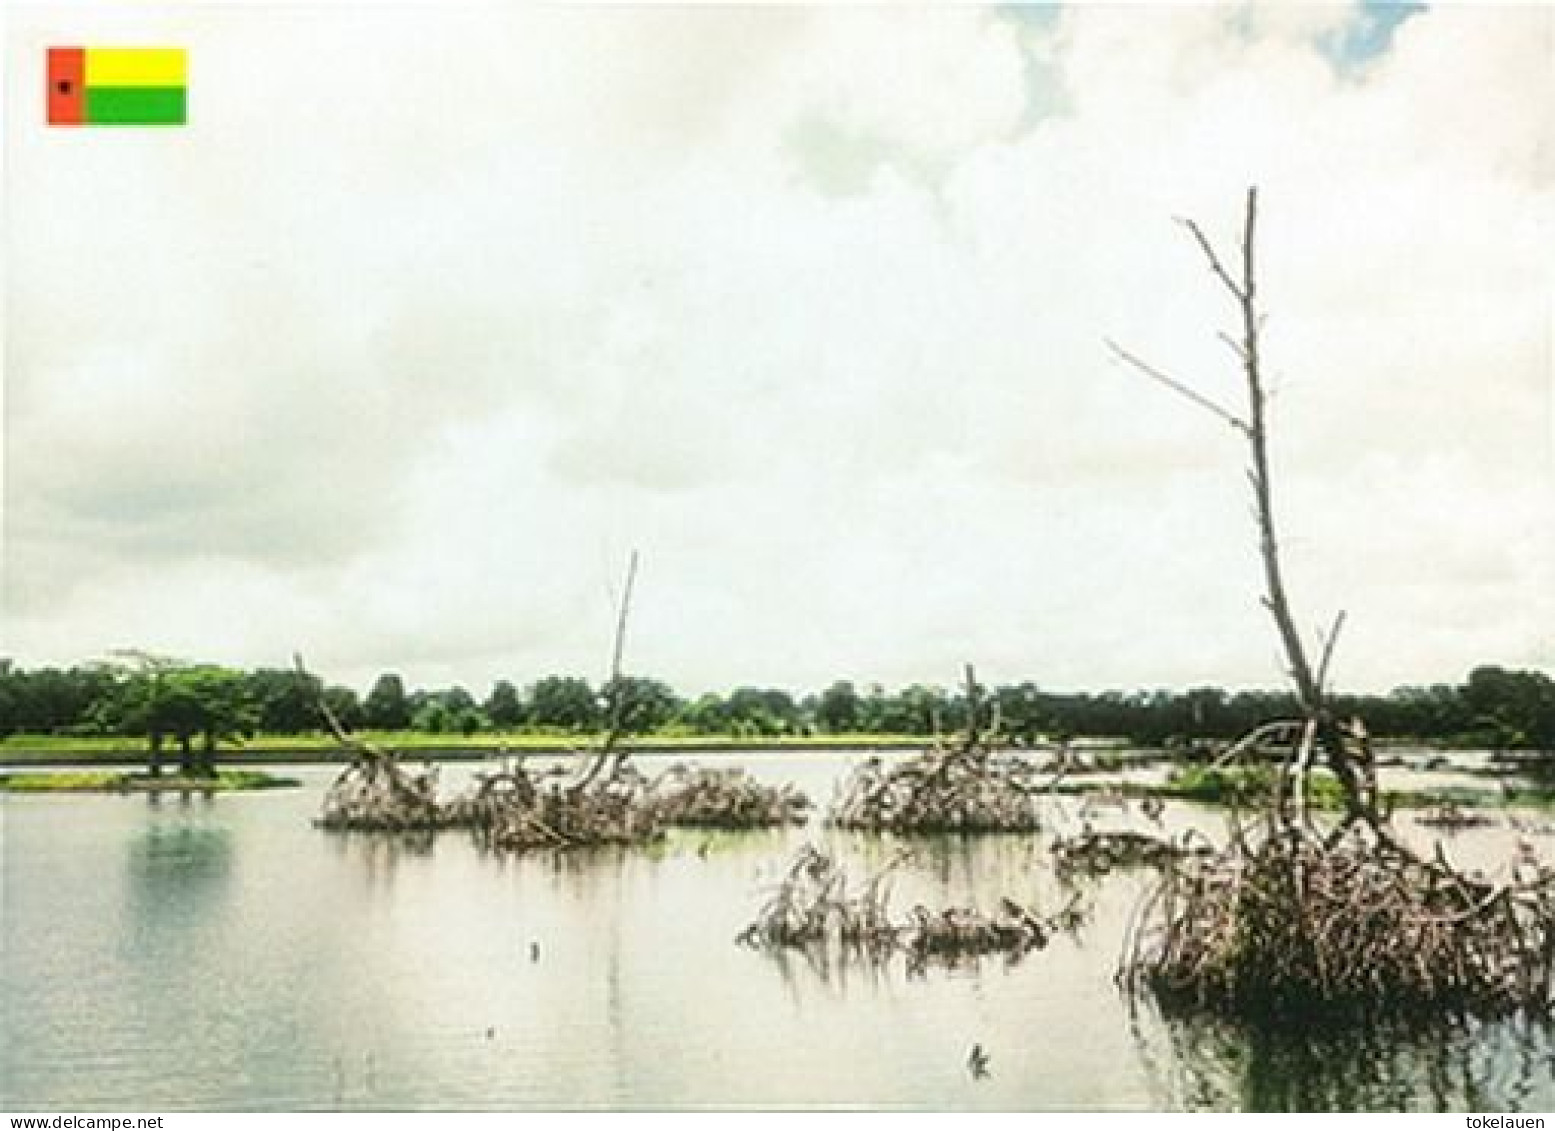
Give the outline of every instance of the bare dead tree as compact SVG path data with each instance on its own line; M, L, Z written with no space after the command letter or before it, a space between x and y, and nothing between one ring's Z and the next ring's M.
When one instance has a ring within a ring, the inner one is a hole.
M1114 357L1217 417L1244 437L1249 449L1248 479L1253 496L1264 585L1263 603L1273 619L1309 733L1305 744L1317 743L1343 788L1349 819L1377 825L1374 791L1370 781L1370 753L1363 728L1338 721L1328 707L1325 684L1335 642L1345 619L1341 611L1325 641L1320 663L1314 667L1298 630L1287 593L1277 533L1268 447L1267 390L1262 371L1261 315L1256 274L1257 188L1247 189L1239 262L1230 267L1194 219L1178 219L1202 253L1213 275L1232 298L1238 311L1238 334L1219 334L1238 357L1245 382L1246 402L1244 413L1232 411L1110 340L1106 342ZM1286 769L1301 759L1296 747Z
M630 729L632 709L630 686L622 672L625 640L633 592L639 565L639 552L634 548L630 555L617 615L617 620L611 653L611 666L604 692L606 729L599 747L592 752L584 770L572 788L575 793L583 793L608 766L607 782L617 776L630 752L616 749Z
M1527 859L1514 859L1504 883L1454 869L1440 850L1426 858L1395 840L1377 813L1374 766L1364 725L1336 719L1327 696L1328 671L1345 616L1341 612L1323 639L1315 668L1296 628L1285 586L1274 514L1255 264L1257 192L1248 189L1238 262L1231 267L1193 220L1181 221L1239 311L1239 335L1220 335L1238 356L1246 385L1246 411L1235 413L1109 341L1114 356L1229 424L1247 440L1266 607L1273 617L1303 716L1262 725L1225 752L1222 762L1270 741L1287 748L1267 822L1247 829L1233 823L1231 842L1219 851L1170 861L1137 913L1118 975L1123 984L1197 1007L1288 1016L1293 1008L1444 1009L1493 1013L1527 1010L1547 1015L1555 1005L1555 871ZM1311 821L1306 809L1308 774L1319 751L1340 784L1346 812L1327 832Z

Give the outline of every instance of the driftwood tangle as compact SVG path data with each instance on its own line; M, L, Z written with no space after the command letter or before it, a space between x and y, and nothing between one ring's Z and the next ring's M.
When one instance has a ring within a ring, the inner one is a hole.
M1352 826L1338 843L1288 824L1230 852L1185 860L1148 899L1126 948L1122 976L1129 986L1151 989L1167 1001L1234 1013L1285 1014L1337 1007L1364 1011L1547 1012L1555 999L1555 871L1524 859L1513 866L1511 879L1498 883L1460 873L1442 857L1424 859L1377 840L1362 826Z
M576 774L530 773L520 758L501 771L480 777L472 794L441 804L437 798L435 774L409 775L393 752L377 748L347 733L320 698L319 707L338 742L354 757L328 792L319 824L332 828L397 830L460 827L478 830L492 847L503 850L631 843L652 839L662 831L645 780L627 761L630 751L623 743L632 719L631 685L621 672L625 634L639 558L632 552L618 613L610 676L604 690L607 729L599 746L580 752Z
M399 832L454 828L473 829L493 848L506 851L640 843L658 837L670 823L750 828L801 822L809 800L793 788L764 786L743 771L696 771L677 766L652 782L631 763L629 741L639 708L631 682L622 672L625 637L639 558L632 552L618 610L609 677L603 690L607 729L598 744L577 752L573 769L531 770L522 757L509 761L502 769L478 775L473 789L446 802L438 799L435 768L418 774L405 770L395 752L370 744L347 731L320 695L317 705L329 729L351 760L327 792L318 824L327 828Z
M888 765L878 757L867 758L843 784L830 814L831 823L842 828L901 833L1035 832L1040 826L1037 801L1043 791L1031 784L1032 768L1020 759L994 753L997 717L984 730L982 695L971 664L965 668L968 726L960 741L950 744L938 743L923 754L901 763Z
M320 693L316 703L326 726L350 760L326 792L317 824L328 829L397 832L422 832L446 826L447 816L437 799L437 771L432 766L419 773L405 769L394 752L367 742L347 730ZM300 655L293 658L297 669L305 678L308 674Z
M806 823L811 801L804 793L791 785L767 785L741 768L696 768L676 764L654 780L651 792L652 802L659 820L667 825L735 829L773 828Z

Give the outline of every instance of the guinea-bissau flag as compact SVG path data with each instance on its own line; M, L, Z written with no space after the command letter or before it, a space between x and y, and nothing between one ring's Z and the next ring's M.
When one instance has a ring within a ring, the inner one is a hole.
M162 126L185 125L187 112L186 53L184 48L108 47L54 47L47 50L47 121L54 126Z

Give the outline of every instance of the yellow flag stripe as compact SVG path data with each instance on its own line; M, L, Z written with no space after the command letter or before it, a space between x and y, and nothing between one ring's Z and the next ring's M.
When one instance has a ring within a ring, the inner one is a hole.
M85 50L85 83L87 87L186 87L186 50L181 48L93 48Z

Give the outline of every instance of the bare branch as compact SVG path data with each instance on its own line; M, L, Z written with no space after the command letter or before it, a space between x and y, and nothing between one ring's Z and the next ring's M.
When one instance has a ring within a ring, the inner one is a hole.
M1326 688L1328 671L1336 643L1344 625L1347 615L1345 610L1340 610L1337 614L1331 628L1323 639L1323 650L1316 676L1316 682L1320 692Z
M591 752L592 758L572 788L576 792L581 792L592 784L606 766L610 767L607 782L619 772L629 752L615 750L626 729L626 693L622 677L622 658L633 590L639 562L639 553L635 548L631 553L621 599L612 651L611 669L606 686L607 712L607 727L600 746Z
M1270 740L1289 744L1303 725L1303 720L1281 719L1264 724L1247 733L1220 754L1212 764L1212 768L1223 768L1230 765L1247 752Z
M315 683L318 689L315 698L315 704L327 727L339 745L363 758L393 762L397 756L392 752L369 743L352 733L341 721L329 705L323 693L322 681ZM294 665L298 673L306 679L315 679L307 669L300 653L294 653Z
M1308 816L1308 801L1305 788L1308 778L1317 735L1317 727L1315 719L1309 717L1305 722L1299 748L1296 754L1295 797L1298 813L1305 822Z
M967 752L973 752L978 748L980 736L979 729L981 705L981 696L980 689L976 681L974 666L967 662L964 667L964 677L966 690L968 718L964 747Z
M1238 285L1227 271L1211 244L1195 220L1178 217L1178 221L1189 231L1203 252L1213 272L1235 297L1240 302L1246 302L1250 296L1250 292L1245 292L1242 286Z
M1230 411L1124 349L1111 339L1105 339L1105 343L1117 358L1171 389L1200 407L1210 412L1245 435L1249 433L1249 425Z
M634 548L631 553L619 611L616 632L613 647L610 677L612 683L620 678L625 636L632 594L639 563L639 552Z
M1218 338L1229 347L1238 358L1241 361L1245 364L1248 355L1244 346L1224 331L1219 331L1217 334Z
M1256 288L1255 273L1255 257L1257 214L1257 186L1250 186L1247 191L1243 235L1243 285L1239 293L1250 307L1255 299ZM1268 314L1262 313L1257 320L1257 328L1261 334Z

